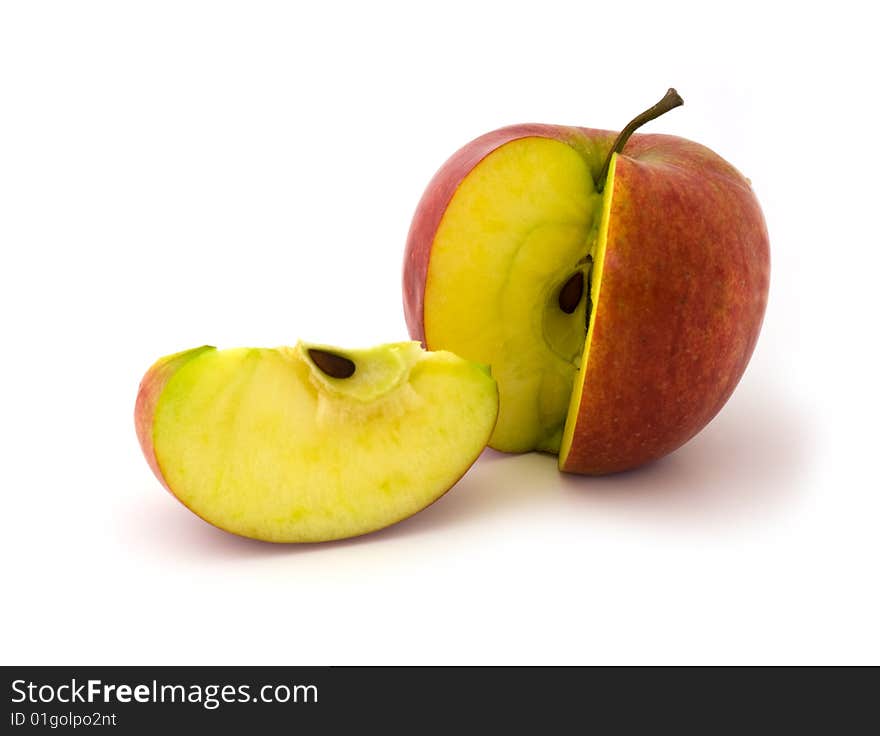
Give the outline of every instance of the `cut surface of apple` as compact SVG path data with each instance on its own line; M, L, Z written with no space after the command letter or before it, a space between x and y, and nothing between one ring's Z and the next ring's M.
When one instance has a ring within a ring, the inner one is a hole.
M556 452L559 448L574 376L579 366L585 338L591 265L598 237L603 198L593 183L604 153L600 145L579 147L546 137L527 136L505 143L484 157L460 183L445 210L433 241L424 294L424 338L427 345L444 348L492 366L501 397L499 418L490 444L498 450L519 452L535 449Z
M315 542L354 536L377 530L412 515L442 496L466 471L486 445L499 411L497 387L487 368L447 352L426 353L416 342L395 343L364 350L345 350L300 342L294 348L221 350L205 347L161 359L144 377L136 406L136 427L147 460L163 484L191 510L214 525L239 535L275 542Z

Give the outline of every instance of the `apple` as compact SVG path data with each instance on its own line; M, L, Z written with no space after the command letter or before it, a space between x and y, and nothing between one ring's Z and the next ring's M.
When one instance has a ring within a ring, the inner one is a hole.
M558 452L560 470L596 474L627 470L672 452L699 431L721 409L743 374L756 342L766 306L769 280L769 242L763 215L747 178L704 145L668 135L633 135L634 129L683 102L673 89L660 102L633 120L621 133L555 125L525 124L495 130L470 142L452 156L435 175L419 203L407 239L404 268L404 309L410 336L430 349L444 349L491 366L500 392L499 418L489 444L498 450Z
M364 534L400 521L432 503L456 483L484 449L498 415L498 390L488 368L446 352L424 352L416 341L390 344L362 350L345 350L300 342L294 347L219 350L205 346L163 358L151 367L140 384L135 411L136 430L146 460L164 486L194 513L218 527L243 536L273 542L318 542Z

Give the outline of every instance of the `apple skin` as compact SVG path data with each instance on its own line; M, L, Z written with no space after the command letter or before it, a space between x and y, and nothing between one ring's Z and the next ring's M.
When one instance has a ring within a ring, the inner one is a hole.
M583 389L573 426L570 452L560 463L561 470L599 475L629 469L671 453L699 432L722 408L739 382L755 347L767 303L770 267L769 240L763 214L749 183L734 167L700 144L669 136L649 135L633 138L616 161L604 266L586 368L583 372Z
M146 461L156 477L171 495L178 498L167 484L159 466L155 453L153 441L153 427L155 411L158 400L168 380L185 364L207 350L213 350L212 346L203 346L163 357L154 363L141 380L135 404L134 420L137 437Z
M593 306L594 317L588 359L575 380L584 384L579 405L570 409L566 424L572 440L568 452L559 455L561 471L599 475L631 469L674 451L701 430L722 408L740 379L756 344L767 302L770 266L769 241L764 217L748 180L726 161L702 145L675 136L635 134L616 158L603 276ZM457 187L480 160L505 143L530 135L552 138L582 149L588 144L608 150L617 134L608 131L547 125L527 124L500 129L475 139L452 156L433 178L418 206L407 240L404 268L404 309L410 336L425 343L424 294L434 235Z

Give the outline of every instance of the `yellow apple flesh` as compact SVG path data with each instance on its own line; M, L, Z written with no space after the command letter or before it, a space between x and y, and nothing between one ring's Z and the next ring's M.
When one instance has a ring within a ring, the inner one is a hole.
M136 403L135 424L146 459L162 483L194 513L218 527L243 536L274 542L315 542L356 536L382 528L418 512L451 488L480 454L495 424L498 406L497 387L487 368L445 352L427 353L417 343L405 342L359 351L303 344L275 349L248 348L218 351L208 346L161 359L145 376Z
M560 444L573 383L584 345L586 299L580 299L569 314L559 309L559 292L577 271L589 276L588 256L597 240L603 196L596 191L593 178L601 164L604 151L599 145L573 146L559 140L531 135L511 139L484 156L461 180L430 237L418 235L419 214L410 236L410 258L430 262L419 299L423 308L407 310L412 337L492 366L501 397L499 419L490 443L496 449L517 453L534 449L556 452Z

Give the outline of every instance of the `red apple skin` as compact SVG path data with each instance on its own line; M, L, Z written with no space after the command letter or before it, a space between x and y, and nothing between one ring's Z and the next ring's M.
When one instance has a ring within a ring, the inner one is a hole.
M603 276L599 293L581 401L577 410L571 448L560 468L571 473L605 474L634 468L675 450L702 429L724 405L744 372L760 331L769 291L769 241L763 215L748 181L732 166L705 146L673 136L635 134L617 160ZM407 240L404 268L404 311L410 335L431 350L424 328L424 293L434 236L457 187L480 160L505 143L528 136L548 137L581 148L592 144L607 152L617 134L608 131L547 125L527 124L500 129L475 139L452 156L432 179L418 206Z
M700 431L721 409L739 382L755 347L766 307L770 272L769 241L763 214L748 181L737 170L707 148L679 138L650 135L632 139L616 164L604 266L580 404L577 411L571 447L561 470L598 475L630 469L671 453Z
M141 449L148 464L157 478L172 495L177 498L166 482L156 458L153 440L153 423L158 400L169 379L185 364L205 351L215 349L210 346L203 346L160 358L147 372L140 383L135 405L134 419L136 432Z

